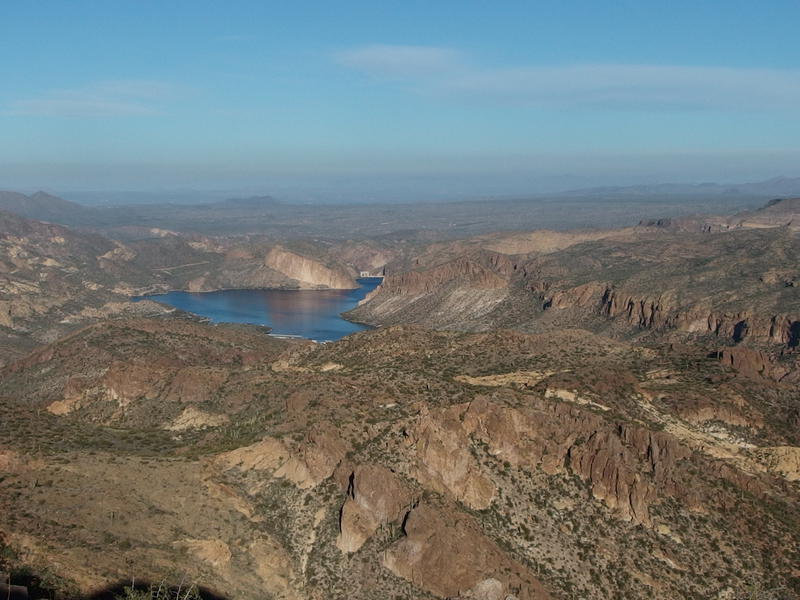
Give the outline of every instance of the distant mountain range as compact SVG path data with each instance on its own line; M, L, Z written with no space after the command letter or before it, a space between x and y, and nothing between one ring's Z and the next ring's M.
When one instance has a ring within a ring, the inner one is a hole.
M615 227L633 225L640 221L708 214L728 215L757 208L770 199L800 197L800 178L777 177L766 181L738 184L662 184L585 188L553 194L451 202L364 203L320 204L285 202L268 195L210 200L201 196L194 204L170 202L168 198L162 203L140 203L87 206L43 192L28 195L0 190L0 210L35 219L74 227L89 228L120 239L150 237L155 229L208 235L265 234L276 238L299 237L349 239L356 235L413 238L419 235L451 238L503 230L538 229L546 228L560 230L584 227Z
M69 222L91 211L82 205L41 191L30 195L9 191L0 191L0 210L28 218L56 222Z
M221 207L252 208L257 209L283 204L283 203L270 196L251 196L253 197L239 198L232 198L209 203L208 206Z
M564 192L558 195L578 196L629 197L661 197L679 195L743 195L768 197L777 196L800 196L800 177L793 178L780 176L763 181L738 184L724 184L709 182L705 183L689 184L664 183L660 184L647 184L628 186L609 186L577 189Z

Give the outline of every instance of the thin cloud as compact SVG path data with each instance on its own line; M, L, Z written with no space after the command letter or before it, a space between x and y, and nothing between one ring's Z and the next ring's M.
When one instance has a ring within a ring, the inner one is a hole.
M19 116L77 117L144 116L158 114L162 102L173 96L177 91L175 86L165 82L145 80L109 80L94 83L78 88L50 90L39 97L18 100L11 104L5 112L10 115Z
M794 109L800 104L800 70L682 66L606 64L589 64L560 66L482 67L470 62L464 54L452 49L436 47L374 45L349 50L335 55L338 63L378 78L394 80L426 93L475 100L486 100L539 107L662 110L687 109L757 110Z
M444 72L449 72L460 68L461 56L458 51L446 48L417 46L383 45L370 45L340 52L335 55L335 59L344 66L364 71L374 75L393 77L425 77Z

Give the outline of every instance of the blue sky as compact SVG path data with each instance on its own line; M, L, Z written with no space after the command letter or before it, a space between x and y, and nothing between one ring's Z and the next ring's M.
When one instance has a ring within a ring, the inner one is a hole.
M101 189L216 188L270 191L311 181L368 194L370 186L413 180L422 193L426 181L459 190L459 180L479 194L539 191L582 184L722 180L731 182L800 172L800 56L796 35L800 6L796 0L752 2L554 2L345 2L65 1L5 0L0 4L0 188Z

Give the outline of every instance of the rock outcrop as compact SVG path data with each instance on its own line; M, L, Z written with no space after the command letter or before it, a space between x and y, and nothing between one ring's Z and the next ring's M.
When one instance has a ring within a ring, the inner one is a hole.
M493 483L483 475L476 460L470 451L469 431L461 421L462 411L458 408L451 410L430 412L426 409L422 410L415 428L410 432L409 443L416 452L418 466L412 475L424 484L438 490L451 493L455 499L474 509L484 509L490 505L496 493L496 489Z
M506 299L509 289L509 277L515 268L508 256L485 252L478 255L460 258L422 270L414 270L387 276L379 287L374 290L349 315L356 320L372 324L390 324L411 322L437 327L470 328L472 323L479 324Z
M718 352L717 356L721 363L731 368L743 376L757 380L769 379L789 383L796 382L800 376L800 357L792 350L782 352L784 356L772 354L762 350L745 346L738 345L724 348Z
M403 524L404 536L384 553L383 564L396 575L404 578L431 593L443 598L468 597L500 598L515 597L521 600L544 600L550 597L529 569L505 555L496 544L484 535L468 517L453 519L440 509L421 503L407 515Z
M391 470L385 467L377 465L364 465L356 468L349 474L348 481L347 498L340 512L340 531L335 545L343 552L350 553L357 551L364 543L379 527L390 523L399 528L403 518L411 508L414 501L413 495Z
M439 290L443 285L452 283L478 289L495 289L507 287L507 280L485 266L468 258L461 258L423 271L411 271L387 276L381 286L382 292L388 294L411 295L428 293Z
M770 470L784 477L789 481L796 481L800 480L800 447L788 446L782 446L778 447L768 447L757 450L757 453L765 462Z
M268 267L277 271L292 279L297 281L301 288L310 288L353 289L358 287L353 278L342 269L331 268L316 260L291 252L280 247L274 247L269 251L264 259L264 264Z
M497 406L483 398L466 405L457 405L445 410L422 415L420 433L411 436L419 457L419 466L415 476L429 486L442 489L472 508L481 509L490 505L496 488L481 472L470 451L471 439L476 439L487 445L490 454L515 466L531 469L540 468L549 474L572 472L588 483L595 498L604 502L619 518L637 523L650 524L649 505L660 495L677 495L691 504L697 503L690 486L680 481L676 469L679 462L692 453L667 433L650 432L642 427L613 426L599 416L563 403L537 402L528 410Z
M329 477L346 453L347 445L329 428L318 428L311 431L301 443L292 444L273 438L266 438L259 442L220 455L215 462L223 470L237 469L242 472L255 471L267 471L270 477L287 479L301 489L312 488ZM250 488L252 494L259 489L259 483Z
M709 334L737 342L748 338L757 342L782 344L793 347L800 343L800 314L755 314L751 311L731 312L716 310L703 302L689 306L681 304L676 293L670 292L655 296L631 293L610 284L599 282L593 282L543 295L542 305L546 309L562 309L576 307L592 311L607 318L625 322L631 326L643 329L665 330L674 329L682 332Z

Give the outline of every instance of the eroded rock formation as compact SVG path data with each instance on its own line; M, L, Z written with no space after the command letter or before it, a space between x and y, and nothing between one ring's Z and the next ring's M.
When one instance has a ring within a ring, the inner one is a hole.
M270 250L264 259L264 264L273 269L298 282L301 287L341 289L353 289L358 287L352 277L341 269L330 268L318 261L289 251L278 246Z
M380 465L364 465L355 468L347 478L347 498L340 511L340 531L336 543L338 548L343 552L350 553L357 551L364 543L380 526L391 524L398 528L414 502L413 494L399 479L395 473Z
M475 597L475 594L500 592L499 598L510 596L525 600L543 600L550 598L531 570L504 554L496 544L485 536L468 517L454 519L444 512L431 506L422 504L410 511L403 524L404 536L386 551L382 563L395 574L440 597ZM498 583L486 582L491 579Z

